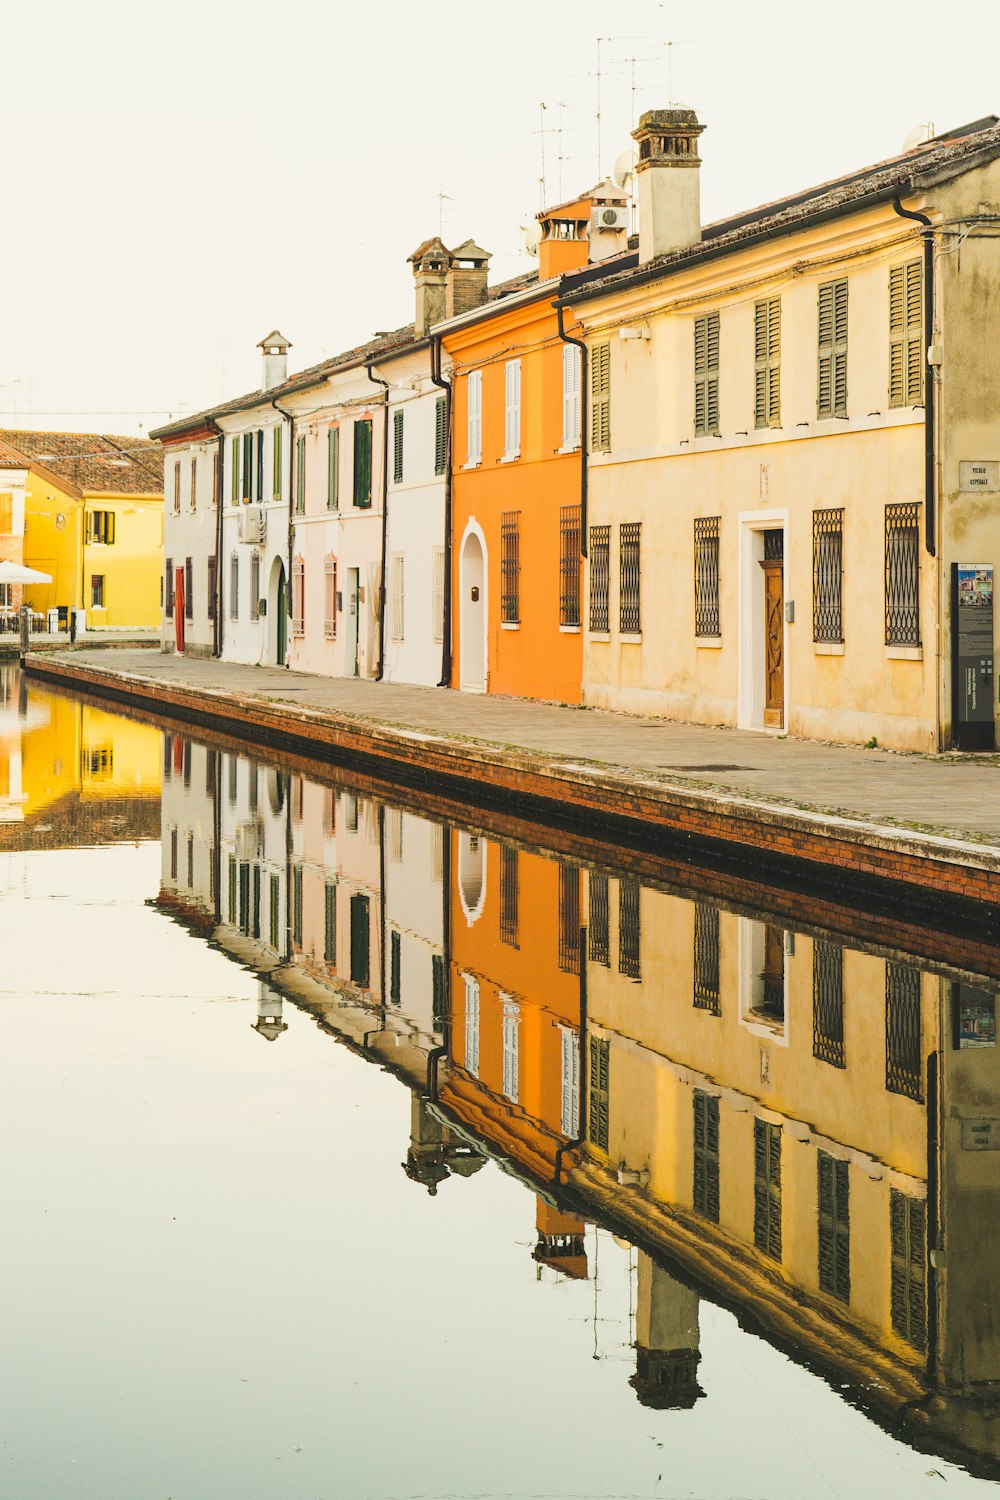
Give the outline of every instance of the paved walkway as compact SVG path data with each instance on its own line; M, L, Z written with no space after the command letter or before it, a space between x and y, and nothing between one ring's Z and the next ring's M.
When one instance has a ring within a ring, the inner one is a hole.
M312 676L274 668L249 667L143 651L82 650L58 654L58 661L115 670L195 690L219 690L320 711L361 717L371 722L538 754L552 761L633 768L673 784L717 788L774 803L966 839L1000 847L1000 757L920 756L836 745L496 697L473 696L447 690Z

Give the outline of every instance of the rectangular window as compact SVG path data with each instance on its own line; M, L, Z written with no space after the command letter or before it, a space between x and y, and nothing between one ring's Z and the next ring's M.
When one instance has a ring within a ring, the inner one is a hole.
M392 1004L401 1005L401 934L396 930L390 930L390 960L389 997Z
M306 440L304 436L299 436L296 441L295 507L295 514L305 514L306 506Z
M372 503L372 469L373 423L369 417L354 422L353 481L353 502L356 508L370 508Z
M513 459L519 457L521 442L521 363L519 359L506 362L505 367L505 441L504 458Z
M293 865L292 870L292 935L293 943L301 949L303 941L303 870L301 865Z
M272 472L271 495L272 501L280 502L282 492L283 426L279 425L272 428Z
M849 1163L820 1150L817 1155L818 1184L818 1277L821 1290L847 1304L850 1299Z
M447 463L447 406L445 397L441 397L436 400L435 407L435 442L434 473L438 476L445 474Z
M886 965L886 1088L890 1092L904 1095L918 1101L923 1100L921 1038L921 988L920 971L910 966L889 961Z
M214 621L217 615L217 559L213 556L207 560L207 615L209 620Z
M781 1126L754 1117L754 1236L756 1248L780 1262L782 1253L781 1196Z
M240 459L240 440L238 436L234 436L231 441L230 450L231 455L230 492L231 505L236 505L240 503L241 472Z
M432 606L432 637L435 642L442 643L444 638L445 555L444 547L435 547L433 551Z
M590 353L591 366L590 371L591 405L590 422L592 451L610 451L610 342L592 346Z
M228 859L228 920L230 925L235 927L238 919L238 868L235 856L230 855Z
M610 631L610 526L603 525L590 527L589 566L589 590L590 594L589 627L591 632L603 634Z
M270 877L269 928L269 936L270 946L277 951L280 947L281 916L280 909L280 885L278 875L272 873Z
M817 411L818 417L847 416L848 283L846 278L820 286L818 296L818 384Z
M470 372L467 378L467 467L478 466L482 461L482 370L475 370Z
M925 1201L890 1188L891 1277L890 1295L892 1326L895 1333L917 1350L924 1350L926 1343L926 1205Z
M193 586L193 560L189 556L185 561L185 618L191 622L194 617Z
M694 959L693 992L693 1007L708 1011L715 1015L720 1015L720 949L719 912L716 907L697 902L694 911L693 955Z
M693 1089L693 1208L712 1223L718 1223L720 1212L719 1179L719 1098L699 1089Z
M838 1068L845 1068L844 1025L843 952L838 944L816 939L813 950L813 1055L818 1059Z
M172 619L174 614L175 584L173 559L168 557L165 561L164 578L164 607L166 618Z
M190 511L195 512L197 504L197 455L193 454L191 459L190 476L189 505Z
M516 848L503 844L500 848L500 938L503 943L514 948L518 947L518 914L519 898L518 853Z
M694 519L694 576L695 636L716 637L721 636L719 555L720 549L720 517L703 517Z
M239 865L239 929L242 935L250 935L250 864L242 861Z
M844 638L842 612L843 536L843 508L813 510L813 638L815 642L842 643Z
M621 523L620 528L620 572L619 627L622 634L641 634L641 523Z
M393 482L398 485L402 483L403 479L404 449L404 411L396 410L393 414Z
M172 828L170 832L170 879L177 882L178 876L178 829Z
M364 988L368 988L370 976L370 941L369 898L357 892L350 899L350 974L351 982Z
M610 968L609 903L609 892L608 875L591 870L588 881L589 909L589 959L593 962Z
M260 617L260 554L256 549L251 552L250 565L250 586L249 617L251 621L257 621Z
M259 429L256 434L256 441L255 448L256 456L253 493L252 498L257 502L263 501L264 497L264 429Z
M610 1044L608 1039L592 1036L590 1040L588 1089L589 1097L589 1141L606 1153L609 1147L609 1064Z
M924 338L923 333L923 269L920 259L892 268L889 273L889 342L890 346L889 405L895 407L920 404L923 399Z
M230 564L230 587L229 616L231 620L238 620L239 570L239 558L238 553L234 551L231 555Z
M324 561L324 638L329 639L335 639L337 632L337 560L332 554L328 554Z
M115 541L115 512L107 510L88 510L86 516L86 542L91 545L112 545Z
M305 571L303 558L298 557L293 560L292 575L292 636L304 637L305 611Z
M575 449L581 446L581 380L582 352L577 345L567 344L563 347L562 366L563 388L563 422L562 443L563 449Z
M580 1040L578 1032L564 1025L561 1029L561 1134L568 1139L575 1140L579 1134L579 1082Z
M104 608L106 603L105 596L105 580L104 575L94 574L91 579L91 604L92 608Z
M640 913L640 884L634 877L622 877L619 881L619 972L630 979L639 980L641 976L640 946L641 942Z
M757 428L780 427L780 297L755 303L755 424Z
M519 1102L519 1006L511 1000L505 998L503 1008L502 1034L503 1044L503 1093L513 1103Z
M340 450L340 426L334 426L328 429L327 458L327 510L339 510Z
M13 492L0 492L0 534L9 535L13 533Z
M431 955L432 963L432 1021L435 1031L441 1032L446 1016L446 996L444 959L441 953L435 953Z
M189 834L187 844L187 883L189 888L193 889L194 883L194 842L193 835Z
M694 320L695 426L695 436L719 435L719 367L720 319L717 311Z
M478 1078L479 1066L480 1002L479 983L473 976L464 975L465 995L465 1068L473 1076Z
M227 791L228 801L230 805L235 805L238 797L238 767L239 763L236 756L230 756L228 763L228 787Z
M581 621L581 507L576 505L560 507L560 625L578 627Z
M558 938L558 968L567 973L579 973L580 957L580 871L578 867L560 864L558 870L558 907L559 915Z
M241 500L248 503L252 498L253 472L253 435L250 431L242 434L242 461Z
M173 511L176 515L180 513L181 482L181 465L179 460L173 464Z
M502 512L501 521L501 622L515 624L519 622L519 511Z
M219 505L221 494L221 472L222 456L220 451L217 447L213 453L212 484L211 505L213 509Z
M919 528L921 505L916 502L886 505L885 511L885 645L919 646L921 641L919 610Z
M395 553L391 557L390 628L391 639L395 642L402 642L404 638L405 615L404 575L405 561L403 553Z

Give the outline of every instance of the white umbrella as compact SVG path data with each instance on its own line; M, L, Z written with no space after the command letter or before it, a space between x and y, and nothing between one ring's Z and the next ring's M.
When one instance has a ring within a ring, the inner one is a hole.
M52 583L51 575L10 561L0 561L0 584L21 584L25 585L47 583Z

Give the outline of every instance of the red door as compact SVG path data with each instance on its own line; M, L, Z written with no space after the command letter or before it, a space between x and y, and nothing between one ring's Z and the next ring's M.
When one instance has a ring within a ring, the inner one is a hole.
M174 611L175 643L177 652L183 653L185 645L185 575L183 567L177 567L175 571L174 594Z

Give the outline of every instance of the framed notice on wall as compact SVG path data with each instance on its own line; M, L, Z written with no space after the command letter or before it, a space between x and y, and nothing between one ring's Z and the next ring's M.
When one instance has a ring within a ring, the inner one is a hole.
M955 563L953 567L952 593L953 615L953 740L958 749L993 749L995 745L994 708L994 567L984 563Z

